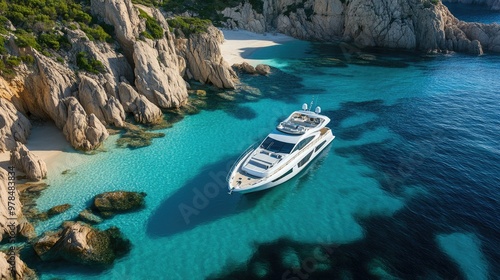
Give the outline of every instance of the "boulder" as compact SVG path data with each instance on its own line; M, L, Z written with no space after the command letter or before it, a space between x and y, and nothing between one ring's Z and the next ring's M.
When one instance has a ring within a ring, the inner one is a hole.
M81 75L81 81L79 85L78 97L82 106L85 110L87 114L94 114L102 123L111 124L118 127L122 127L125 116L124 107L119 103L115 97L107 95L105 89L93 79L83 75Z
M147 124L156 124L161 122L163 115L161 109L148 100L145 96L138 94L132 86L125 82L121 82L119 86L119 96L125 111L133 113L135 121L140 123Z
M10 160L11 164L21 171L31 180L38 181L46 178L47 174L47 168L45 162L29 150L25 145L20 142L16 142L16 148L10 151Z
M70 222L65 224L63 228L56 232L47 232L34 243L33 247L37 255L44 261L55 261L60 260L87 265L96 265L107 266L112 264L116 258L123 255L129 251L131 246L129 241L123 237L119 229L115 227L102 231L94 228L87 224L79 222Z
M68 111L68 118L66 123L63 128L63 133L74 148L86 151L92 150L100 146L105 139L109 136L109 134L104 126L94 114L87 115L87 114L76 98L70 97L65 100Z
M193 33L186 39L179 39L177 45L179 52L185 59L187 64L187 69L194 79L204 84L207 83L212 84L219 88L224 88L233 89L238 81L237 75L235 73L223 58L220 48L220 44L224 41L223 33L218 29L210 25L205 33Z
M231 66L235 69L236 69L241 72L248 74L256 74L257 72L255 68L247 62L243 62L239 64L237 63L232 65L234 66Z
M0 252L0 279L5 280L14 280L18 279L29 280L34 280L38 279L34 270L30 269L17 255L11 256L13 255L5 254L4 252ZM10 268L13 261L15 264L15 277L11 272Z
M263 64L258 64L255 68L255 70L258 74L266 76L270 74L271 73L271 69L270 66Z
M103 220L102 218L96 215L89 210L87 209L86 209L79 213L78 218L80 220L87 223L92 224L98 224L102 222Z
M16 146L16 142L26 143L28 137L30 133L31 128L31 124L27 118L23 114L17 110L13 104L4 98L0 98L0 152L14 149Z
M53 207L48 210L47 209L47 213L48 217L52 217L56 215L58 215L66 211L72 207L70 204L61 204L63 205L58 205Z
M93 203L93 208L97 210L102 216L107 217L113 216L114 214L127 212L139 209L144 207L145 203L144 199L146 195L145 193L130 192L124 191L115 191L113 192L106 192L95 196Z

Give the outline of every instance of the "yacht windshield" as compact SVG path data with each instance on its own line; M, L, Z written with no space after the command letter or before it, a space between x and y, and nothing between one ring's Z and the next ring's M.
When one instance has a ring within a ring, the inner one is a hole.
M263 142L260 147L269 151L276 153L284 153L289 154L292 150L295 145L296 144L287 143L279 141L270 137L267 137Z

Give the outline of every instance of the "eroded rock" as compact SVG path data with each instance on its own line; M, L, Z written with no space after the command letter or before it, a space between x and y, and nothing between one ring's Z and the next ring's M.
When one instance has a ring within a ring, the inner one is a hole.
M113 216L114 214L127 212L136 210L144 207L145 203L144 199L146 195L145 193L141 193L124 191L116 191L112 192L107 192L97 195L94 199L93 204L93 208L97 210L102 216L107 217Z
M22 113L17 110L13 104L4 98L0 98L0 152L14 149L16 146L16 142L26 143L28 137L30 133L31 128L31 124L27 118Z
M31 180L38 181L43 179L47 177L47 168L45 162L29 150L25 145L20 142L16 142L16 147L10 153L10 160L11 164L24 173Z

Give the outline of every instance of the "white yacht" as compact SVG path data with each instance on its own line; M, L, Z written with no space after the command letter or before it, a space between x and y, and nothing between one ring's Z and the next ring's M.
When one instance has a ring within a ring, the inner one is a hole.
M296 175L308 165L335 137L326 125L330 122L329 118L321 114L321 108L317 106L314 112L308 110L307 104L303 104L302 110L293 112L287 119L279 123L275 129L268 135L260 145L254 145L245 151L236 162L229 174L227 179L229 184L229 193L233 192L248 193L267 189L283 183Z

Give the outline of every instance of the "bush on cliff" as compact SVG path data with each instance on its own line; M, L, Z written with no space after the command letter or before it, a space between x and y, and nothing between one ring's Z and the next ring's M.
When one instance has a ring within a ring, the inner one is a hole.
M207 32L208 27L212 24L210 20L192 17L185 17L179 16L172 19L167 20L170 28L175 29L180 29L185 36L188 37L192 34L197 34Z
M155 39L159 39L163 38L164 34L164 30L163 29L154 18L150 16L144 11L140 9L139 10L139 17L146 19L146 31L142 35L146 37L146 38Z

